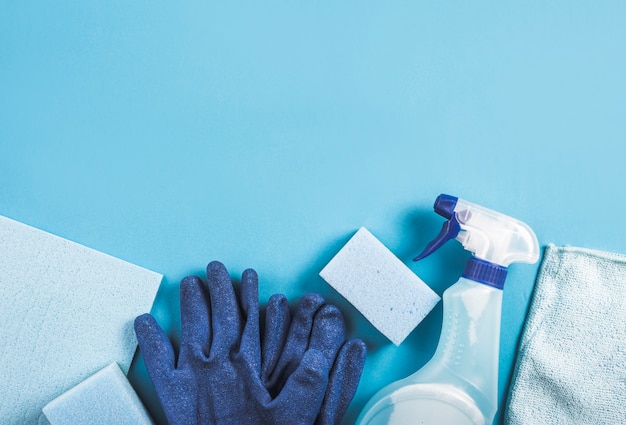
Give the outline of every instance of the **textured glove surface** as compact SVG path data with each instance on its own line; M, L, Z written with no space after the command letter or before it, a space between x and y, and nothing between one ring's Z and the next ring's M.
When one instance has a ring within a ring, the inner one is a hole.
M181 344L177 358L169 340L154 318L146 313L135 320L136 333L146 366L170 425L217 424L338 424L356 391L365 358L365 344L357 339L345 342L345 327L342 314L336 307L326 304L319 294L304 295L292 319L287 301L284 296L274 295L267 305L264 337L261 341L259 325L258 279L255 270L249 269L242 274L239 302L226 269L220 262L211 262L207 268L207 284L197 277L187 277L181 283Z

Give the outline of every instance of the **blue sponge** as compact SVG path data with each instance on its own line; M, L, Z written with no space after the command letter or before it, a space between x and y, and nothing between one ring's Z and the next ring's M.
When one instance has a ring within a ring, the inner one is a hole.
M153 423L140 400L117 363L113 363L108 366L47 404L42 410L51 425L106 425L110 424L123 425L152 425Z
M396 345L400 345L408 335L434 307L441 298L363 226L356 233L325 267L319 275L356 307L373 325Z
M0 336L0 424L5 425L37 425L43 407L53 399L112 362L116 362L125 373L130 365L137 345L132 322L137 315L149 311L163 276L70 241L0 216Z

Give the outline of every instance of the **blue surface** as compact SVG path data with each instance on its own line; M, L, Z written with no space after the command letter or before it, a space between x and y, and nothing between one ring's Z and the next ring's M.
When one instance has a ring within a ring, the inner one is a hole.
M363 380L345 423L350 423L376 389L419 368L434 351L441 323L440 305L398 349L384 339L319 278L318 272L361 225L366 226L439 294L460 275L466 255L453 243L417 265L409 261L442 226L431 207L438 193L449 193L517 217L533 226L543 246L549 242L626 252L620 218L625 207L622 145L626 137L626 25L626 4L619 2L529 2L518 4L450 2L426 5L396 1L372 6L360 2L293 4L286 2L230 2L226 4L100 1L44 3L1 1L0 7L0 213L164 274L165 278L153 312L174 337L178 331L177 284L184 275L199 273L212 258L222 260L236 277L247 267L255 267L261 278L261 300L281 291L294 301L307 291L318 290L345 310L353 334L366 339L371 350ZM538 264L512 266L504 293L500 385L503 398ZM140 361L131 372L132 381L155 412L153 396Z

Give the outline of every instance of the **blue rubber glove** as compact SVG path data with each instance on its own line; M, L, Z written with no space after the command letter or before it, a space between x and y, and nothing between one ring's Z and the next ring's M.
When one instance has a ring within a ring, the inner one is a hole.
M264 384L271 394L278 394L291 374L296 370L307 349L313 348L322 352L332 366L324 400L316 420L315 425L329 425L338 424L343 417L356 391L362 371L366 355L366 345L359 339L345 340L345 326L342 314L335 306L325 304L323 296L311 292L301 299L295 316L291 319L288 303L285 297L279 294L270 298L266 312L265 338L263 340L263 357L261 373Z
M258 280L256 273L249 268L242 275L240 304L236 297L226 268L220 262L211 262L207 268L208 288L198 277L187 277L181 283L181 348L177 359L169 340L153 317L145 314L135 320L135 329L147 368L170 425L183 424L330 424L339 422L356 389L365 357L365 345L359 340L346 342L342 315L335 307L323 305L322 297L313 294L304 296L292 321L284 297L271 297L266 316L266 336L261 344L259 327Z

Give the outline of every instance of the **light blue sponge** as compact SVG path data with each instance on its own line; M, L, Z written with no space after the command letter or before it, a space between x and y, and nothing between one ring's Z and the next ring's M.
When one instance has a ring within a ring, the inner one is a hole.
M356 307L375 327L396 345L400 344L434 307L441 298L363 226L356 233L325 267L320 273L320 276Z
M116 363L113 363L103 369L47 404L42 410L51 425L153 425L152 421L143 405L122 371Z
M124 372L128 370L137 346L133 325L135 317L150 310L161 281L161 275L40 230L0 216L0 424L5 425L37 425L43 406L112 362L117 362Z

